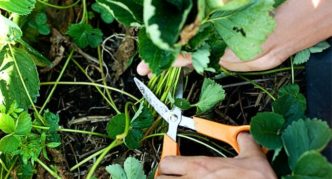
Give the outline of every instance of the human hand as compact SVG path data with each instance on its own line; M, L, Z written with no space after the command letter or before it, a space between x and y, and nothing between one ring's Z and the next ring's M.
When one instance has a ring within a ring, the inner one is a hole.
M182 178L199 179L203 178L207 179L228 178L245 178L252 179L250 178L261 179L275 179L276 177L264 154L262 152L260 147L254 142L253 138L249 134L245 133L241 133L238 137L238 141L240 148L240 152L238 156L234 158L223 158L213 157L195 156L191 157L181 156L170 156L166 157L160 162L159 166L159 170L160 176L157 177L157 179L169 179Z
M220 65L229 70L234 71L260 71L273 68L279 65L283 62L290 56L303 49L308 48L329 37L332 36L332 0L288 0L275 11L275 18L277 25L275 30L268 38L262 47L262 52L257 58L250 61L240 61L230 49L226 49L224 56L220 60ZM181 54L178 59L175 61L174 66L184 66L192 64L190 55L183 56ZM141 75L152 75L147 65L142 62L137 66L137 72Z

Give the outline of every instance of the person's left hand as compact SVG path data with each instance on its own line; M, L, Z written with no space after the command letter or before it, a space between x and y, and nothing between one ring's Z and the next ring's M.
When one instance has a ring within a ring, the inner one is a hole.
M195 156L191 157L179 156L172 156L166 157L160 162L159 167L159 175L156 179L175 179L179 178L188 179L214 179L225 178L229 179L233 178L235 179L239 178L258 179L275 179L276 177L264 154L261 152L261 148L256 144L250 134L245 133L241 133L238 137L238 141L240 148L240 153L237 157L233 158L223 158L213 157Z

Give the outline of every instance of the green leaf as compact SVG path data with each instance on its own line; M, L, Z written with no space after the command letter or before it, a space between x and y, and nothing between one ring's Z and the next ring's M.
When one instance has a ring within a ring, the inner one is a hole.
M212 23L206 23L200 26L198 31L196 35L191 39L190 40L188 43L191 49L196 49L202 46L207 40L211 39L211 36L214 34L215 30L215 29Z
M41 139L41 137L42 136L31 133L31 134L24 138L22 138L22 141L18 153L19 154L22 156L23 163L27 165L28 161L33 162L32 163L38 159L41 153L43 148L45 147L44 144Z
M18 148L20 144L20 142L19 138L14 135L7 135L3 137L0 140L0 151L4 153L8 153L15 152Z
M126 146L130 149L136 149L140 147L141 143L140 143L144 136L143 132L139 129L136 129L134 128L129 130L127 135L124 141Z
M259 113L251 119L250 127L251 125L250 131L257 143L258 143L270 149L277 149L282 147L281 132L281 130L285 121L283 117L281 115L271 112L261 112L263 113Z
M73 38L74 42L81 48L84 48L88 46L89 46L93 48L99 47L97 46L101 44L103 34L100 29L94 29L91 25L82 23L80 24L71 24L67 32L68 35Z
M142 103L141 103L139 108L132 119L131 124L132 127L135 128L142 129L147 128L151 126L153 122L153 116L150 110Z
M319 53L325 50L330 47L329 43L325 42L327 41L323 41L319 43L312 47L305 49L301 51L296 54L293 60L293 62L295 65L299 65L305 63L309 60L311 53Z
M42 12L38 12L40 13L37 13L33 20L29 22L29 25L34 28L37 29L40 34L45 35L49 35L50 33L50 28L47 22L47 17L46 13Z
M187 99L181 98L177 98L176 100L175 98L174 105L176 106L183 110L186 110L191 108L191 104L190 103Z
M292 169L294 169L296 163L300 156L305 152L310 150L314 150L321 151L328 143L332 139L332 134L326 122L321 121L316 119L312 120L309 119L303 120L302 119L294 122L285 129L282 135L282 139L286 152L289 157L289 164Z
M240 9L249 4L252 3L253 0L233 0L229 1L217 0L207 0L207 6L210 12L211 11L234 11L232 10Z
M132 0L97 0L97 2L104 5L104 7L107 7L108 11L110 11L115 19L126 26L136 26L143 23L143 6Z
M15 130L15 122L13 118L9 115L8 114L0 113L0 129L5 133L9 134L14 132Z
M307 106L306 99L300 92L300 89L298 85L296 84L290 84L282 87L278 92L278 96L280 97L290 95L294 97L301 106L302 110L305 111Z
M28 112L25 111L23 112L19 115L17 119L16 124L15 134L18 135L26 135L30 133L32 128L32 120Z
M125 114L119 114L117 115L112 117L110 121L108 122L106 130L107 130L107 133L111 138L115 139L117 135L123 133L125 129Z
M324 41L321 42L310 48L309 49L310 52L313 53L320 53L325 50L329 48L330 46L330 44L328 42Z
M272 103L273 109L274 112L282 115L286 120L287 125L292 123L292 122L300 119L304 117L305 110L303 110L303 108L302 103L301 103L293 96L289 95L285 95L285 96L280 97L275 101Z
M327 179L331 178L332 174L332 165L328 162L326 158L322 156L319 152L315 151L310 151L306 152L300 157L295 166L291 176L288 176L284 178L291 179Z
M204 45L206 46L203 46L196 51L192 53L192 64L194 68L197 72L197 73L201 74L205 71L215 72L213 68L209 68L208 65L210 61L209 57L210 55L210 49L208 45Z
M287 0L275 0L275 2L274 7L277 8L278 7L286 1Z
M146 31L153 43L161 49L168 50L175 50L175 44L178 40L181 31L183 27L189 13L192 8L192 0L186 0L168 1L152 0L144 0L144 24L146 28Z
M100 13L101 17L101 18L105 23L109 24L113 22L114 20L114 18L111 11L109 7L104 4L96 2L91 5L93 6L91 6L94 11Z
M179 51L174 52L168 51L163 50L154 45L147 35L145 31L145 29L140 30L138 37L139 41L138 47L139 45L139 53L142 59L147 63L154 74L160 74L162 70L169 68L179 53Z
M145 179L146 177L146 175L144 173L143 166L141 162L136 159L132 157L128 157L124 163L124 169L126 173L127 178L130 179Z
M273 30L275 26L275 22L269 13L273 10L273 0L257 0L254 4L249 7L235 13L231 15L223 17L214 16L210 19L214 24L218 32L225 42L232 50L241 60L248 60L252 59L258 55L261 51L261 46L267 37Z
M110 165L106 167L106 171L111 174L111 178L114 179L127 179L124 169L118 164L112 164L114 165Z
M203 113L208 111L211 109L225 98L225 92L221 85L218 84L214 81L210 79L206 78L205 78L203 83L200 95L199 102L194 105L197 106L198 110L199 113Z
M0 49L1 51L3 47L9 43L11 43L21 38L22 36L22 32L19 26L10 20L0 14ZM1 3L1 0L0 1Z
M0 0L0 9L3 9L10 12L16 13L20 15L26 15L30 13L34 8L35 6L36 0Z
M293 64L298 65L305 63L309 60L310 56L310 51L309 49L305 49L301 51L296 54L293 60Z
M51 143L47 143L46 146L50 148L55 148L60 146L62 144L59 142L49 142Z
M30 55L24 49L14 48L13 53L14 57L9 50L2 50L0 53L0 74L1 72L0 81L0 103L8 105L16 101L19 107L26 110L31 104L29 99L24 88L18 72L14 64L14 58L16 61L26 87L31 98L35 102L39 94L39 78L37 70L35 65L32 60Z
M46 67L50 67L52 64L52 62L38 51L38 50L35 49L30 45L21 39L18 40L18 41L31 56L34 62L37 66Z
M60 118L58 114L55 114L51 112L47 109L44 113L43 116L46 121L46 124L49 128L50 126L49 131L56 132L58 130L59 126L59 124Z

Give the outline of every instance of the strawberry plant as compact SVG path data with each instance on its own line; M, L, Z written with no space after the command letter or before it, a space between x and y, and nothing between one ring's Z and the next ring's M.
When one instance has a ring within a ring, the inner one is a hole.
M285 66L267 71L235 73L221 68L218 63L226 48L230 48L243 61L254 59L261 51L261 46L276 26L272 13L285 0L232 0L228 1L216 0L85 0L66 1L24 0L0 1L0 155L0 178L47 178L51 176L55 178L110 178L145 178L153 175L160 157L161 139L167 127L154 110L143 101L133 82L137 63L143 59L155 75L149 82L144 80L160 100L170 107L175 105L181 108L188 116L195 115L234 125L250 123L252 134L257 143L269 149L270 162L279 177L288 178L314 177L329 178L331 174L331 165L320 153L332 138L331 131L326 122L316 118L311 119L306 116L307 103L305 96L300 93L302 89L294 82L302 80L301 72L304 68L301 64L305 63L312 53L318 53L329 48L329 43L322 42L291 57L290 67ZM178 135L186 153L196 155L235 156L234 151L223 144L198 135L194 132L180 129ZM188 74L188 68L174 68L170 66L180 54L191 55L194 72L185 77L184 98L174 98L176 84L183 72ZM188 148L186 142L191 142Z

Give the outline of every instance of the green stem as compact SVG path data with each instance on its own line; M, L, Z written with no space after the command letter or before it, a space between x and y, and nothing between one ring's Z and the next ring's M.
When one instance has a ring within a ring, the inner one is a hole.
M37 115L38 119L43 123L41 124L45 124L45 121L44 121L42 116L39 114L37 109L30 95L27 87L24 80L20 70L18 64L14 55L13 49L12 49L11 45L8 45L10 50L11 55L13 59L15 67L18 73L19 77L24 89L27 96L30 102L33 109Z
M236 73L244 76L253 76L262 75L266 75L282 72L291 70L291 67L282 67L284 68L279 68L266 71L256 72L238 72ZM303 66L298 66L293 68L295 69L293 70L302 70L306 68Z
M223 68L220 69L227 75L235 77L238 77L250 83L256 87L257 88L261 90L269 96L271 97L271 99L275 101L276 99L272 94L263 87L259 85L259 84L254 81L247 78L239 74L232 72L229 71Z
M11 172L13 169L17 161L18 157L15 157L15 158L7 173L5 177L3 178L6 179L7 179L11 173Z
M42 166L45 170L49 172L49 174L50 174L57 179L61 179L61 178L57 173L53 171L45 164L40 160L39 160L37 157L36 162Z
M112 90L118 92L131 98L137 102L140 101L139 99L132 95L122 90L120 90L116 88L111 87L99 84L88 82L74 82L62 81L57 83L59 85L74 85L91 86L96 86ZM40 85L53 85L57 82L41 82Z
M43 111L46 106L50 100L58 84L58 83L62 77L70 61L70 60L72 57L74 53L74 50L72 49L63 67L62 68L60 73L54 84L54 85L51 90L47 98L41 108L39 112L39 114L42 114Z
M259 89L265 93L274 101L277 99L266 89L260 85L256 82L245 77L241 75L238 75L240 78L250 83L255 86L255 87Z
M104 150L95 162L89 171L86 177L86 179L90 179L92 178L95 171L98 166L104 158L109 151L114 148L122 144L123 142L124 141L114 140L109 146L104 149Z
M82 165L90 160L95 157L99 155L105 151L103 150L107 149L106 148L102 149L97 152L96 152L83 160L75 165L71 168L70 167L70 171L72 171L78 168Z
M100 87L96 86L95 87L100 94L109 105L115 110L118 115L120 112L112 101L109 100L101 90ZM93 84L94 82L84 70L82 66L75 60L73 60L74 63L81 71Z
M123 133L116 136L117 141L118 140L122 140L125 139L125 138L128 134L130 123L129 107L129 105L133 105L133 103L129 102L128 101L125 105L125 128Z
M60 6L48 3L48 2L41 0L37 0L37 2L53 8L60 9L67 9L73 7L79 3L81 1L79 0L78 0L72 4L64 6Z
M7 171L5 172L9 172L9 170L5 164L2 159L0 159L0 163L2 167L3 168ZM1 174L0 176L2 176Z
M191 137L180 134L177 134L177 136L187 139L202 145L212 150L221 156L226 157L227 157L227 156L215 148L201 141Z
M87 9L86 0L82 0L82 4L83 8L82 7L83 11L82 18L80 23L87 23L88 22L88 18Z
M104 134L95 132L80 130L72 129L62 128L58 128L57 131L62 132L78 133L83 134L92 135L101 137L108 138L108 136ZM51 127L40 126L34 125L31 127L38 129L45 130L49 130L50 128Z
M292 84L296 83L295 82L295 76L294 69L293 58L290 59L291 63L291 76Z
M98 46L98 55L99 65L101 72L102 77L103 85L107 86L106 79L106 77L103 70L103 61L100 46ZM120 114L121 113L116 106L111 95L110 91L106 89L106 93L111 104L112 104L113 108L117 113L118 114Z

